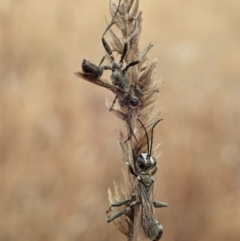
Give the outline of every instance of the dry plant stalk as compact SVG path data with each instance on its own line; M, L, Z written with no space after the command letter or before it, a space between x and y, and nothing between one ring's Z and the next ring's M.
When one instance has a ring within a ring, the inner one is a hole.
M137 117L143 122L147 130L149 136L153 125L159 117L160 112L153 110L157 102L157 95L155 90L159 90L160 82L154 80L155 69L157 61L156 59L149 61L147 57L147 53L153 46L150 42L141 52L139 49L139 39L141 31L142 12L138 12L139 4L139 0L125 0L121 6L117 15L115 22L122 35L121 39L110 29L111 39L110 45L112 49L116 51L120 55L122 54L123 46L127 40L135 31L133 19L137 19L139 26L139 31L137 36L129 43L130 47L124 59L126 65L131 62L137 59L141 61L136 65L129 69L126 75L131 80L131 84L139 87L142 93L148 93L140 96L137 92L133 93L140 99L140 105L133 110L131 124L138 142L133 138L126 143L125 141L128 134L128 123L125 121L125 128L120 131L120 136L119 141L122 148L124 162L133 165L133 153L138 156L147 150L147 146L146 137L143 129L136 120ZM127 236L129 241L137 241L141 232L141 208L138 204L133 210L113 221L120 231ZM109 189L108 191L110 203L115 203L119 201L128 199L134 191L136 178L129 173L128 175L124 173L125 184L120 186L114 182L114 196ZM120 118L124 119L122 113L127 114L129 110L127 110L116 104L112 111ZM110 0L110 12L113 18L117 6ZM118 207L111 207L111 214L115 213L128 206L124 206ZM111 103L107 102L107 106L110 107Z
M160 82L154 80L155 69L157 61L156 59L149 61L147 57L147 53L153 46L150 42L143 50L139 51L139 38L141 33L142 13L138 11L139 5L139 0L129 0L119 1L117 6L112 0L110 0L110 11L112 19L102 37L103 45L106 51L106 55L103 59L107 59L110 64L102 67L95 65L88 61L84 60L82 65L83 71L76 73L76 75L90 82L109 89L116 94L114 103L108 102L106 103L111 112L124 121L124 126L119 135L119 142L122 149L124 162L131 167L135 166L136 158L149 151L145 130L149 137L155 122L159 119L160 113L154 109L157 99ZM127 236L129 241L137 241L142 230L142 211L147 212L142 209L143 203L140 205L135 205L134 208L112 220L108 220L109 222L113 220L118 229ZM108 190L110 205L121 200L128 200L136 190L137 175L133 175L128 168L128 175L124 172L125 185L119 185L114 182L115 190L114 195ZM147 236L153 240L159 240L162 234L161 225L159 225L148 235ZM108 211L108 216L126 208L130 205L128 203L114 207L110 207ZM101 78L103 71L107 69L112 70L111 81ZM106 43L104 35L107 31L110 36L110 44ZM117 34L111 29L113 24L119 30ZM116 64L115 56L119 54L120 62ZM150 212L154 213L153 206L151 202ZM144 125L145 129L137 120L138 117ZM156 172L157 168L151 172L150 176ZM152 200L152 193L150 193L148 198ZM122 70L122 65L129 66ZM124 84L130 81L130 86ZM150 149L149 159L152 154ZM149 181L153 181L152 177L150 177ZM136 99L137 103L133 103ZM118 103L115 102L118 98Z

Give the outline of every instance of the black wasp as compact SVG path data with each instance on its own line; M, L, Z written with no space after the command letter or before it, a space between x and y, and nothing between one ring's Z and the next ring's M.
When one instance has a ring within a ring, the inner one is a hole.
M152 150L153 136L153 132L154 128L162 119L158 120L152 127L151 139L151 143L149 143L148 135L145 127L141 121L137 119L142 126L145 132L147 141L148 151L142 153L138 156L133 156L133 166L128 162L125 163L129 166L130 173L136 177L136 181L134 191L132 195L129 199L119 201L115 203L111 204L110 209L113 207L118 207L122 205L126 205L126 208L114 214L106 219L107 222L110 222L119 217L126 214L132 210L137 205L141 205L141 222L144 232L147 237L153 241L157 241L161 238L163 231L162 225L155 219L154 214L154 208L165 207L169 206L166 203L153 200L153 195L154 181L153 176L157 171L156 160L151 154Z
M138 64L140 60L136 60L129 63L123 68L123 62L128 50L129 44L132 40L139 32L138 24L138 20L136 18L135 21L136 31L130 36L124 44L122 54L119 63L115 62L113 52L104 37L107 32L114 23L115 25L114 19L119 9L122 0L120 0L112 19L110 23L107 27L102 36L102 40L103 46L110 58L111 64L109 65L101 66L105 58L104 56L98 66L84 59L82 63L82 67L83 73L79 72L75 73L77 76L82 78L95 84L106 88L110 90L116 94L115 98L110 109L112 109L117 99L119 100L119 103L122 108L127 108L127 116L124 115L130 129L130 134L129 139L133 133L131 126L131 120L132 110L140 105L140 99L132 92L136 93L141 94L140 89L136 86L131 84L131 82L126 75L128 69L133 66ZM104 70L112 70L111 78L112 84L107 83L107 82L100 78L102 75Z

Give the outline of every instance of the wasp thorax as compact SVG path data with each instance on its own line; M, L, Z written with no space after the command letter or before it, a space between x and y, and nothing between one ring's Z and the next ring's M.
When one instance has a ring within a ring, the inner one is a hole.
M139 156L138 157L137 162L139 167L143 170L147 170L152 168L156 166L156 159L152 156L151 156L147 153L143 153Z
M112 64L112 68L115 69L121 69L122 67L122 63L118 63L114 62Z

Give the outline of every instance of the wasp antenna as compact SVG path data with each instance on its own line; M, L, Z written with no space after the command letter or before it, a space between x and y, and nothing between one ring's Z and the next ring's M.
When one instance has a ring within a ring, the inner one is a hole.
M157 122L153 125L151 135L151 143L150 147L149 156L151 156L152 149L153 143L153 132L155 127L159 122L163 120L164 119L158 119L160 120L156 121Z
M148 152L148 156L146 157L150 157L149 153L150 155L150 152L149 139L147 131L144 125L140 120L138 117L137 119L142 126L145 132L146 137L147 141Z

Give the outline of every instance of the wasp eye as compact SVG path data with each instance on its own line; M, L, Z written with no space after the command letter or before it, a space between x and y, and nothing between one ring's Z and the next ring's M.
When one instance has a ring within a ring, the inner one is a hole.
M138 157L137 162L139 167L143 170L145 170L145 171L155 167L156 165L156 160L153 156L149 156L148 153L143 153L139 156Z
M152 159L151 164L152 162L152 166L156 166L156 161L155 157L151 156L150 158Z
M139 167L142 169L146 168L145 167L146 161L145 163L145 158L141 155L139 156L138 157L137 162Z

